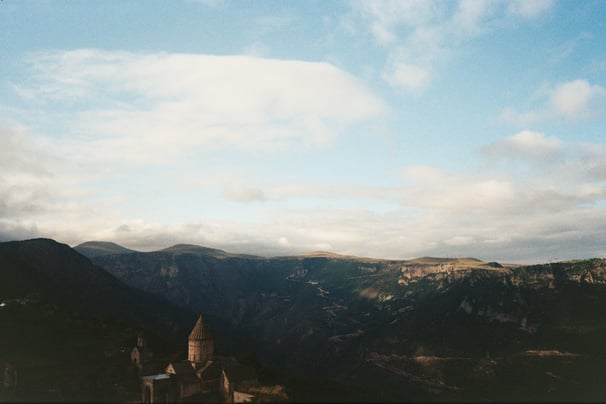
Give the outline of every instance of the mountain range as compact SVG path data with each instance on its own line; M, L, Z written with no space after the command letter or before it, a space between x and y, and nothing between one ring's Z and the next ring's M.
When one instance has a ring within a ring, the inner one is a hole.
M94 262L131 286L165 298L182 307L216 315L244 334L261 359L283 372L300 377L316 375L313 386L300 389L315 394L299 396L303 401L330 399L400 401L404 400L511 400L596 399L606 393L596 371L603 373L606 331L606 261L597 259L524 266L481 261L473 258L439 258L427 257L411 260L388 260L345 256L324 252L285 257L242 256L202 247L180 245L165 250L90 257ZM327 379L333 382L322 388Z
M0 308L0 318L10 331L0 335L0 359L21 363L34 378L37 368L49 369L60 364L72 370L59 372L55 383L28 397L38 399L58 390L69 401L102 397L107 401L134 399L126 393L101 396L99 392L114 384L125 390L136 383L122 383L125 374L111 371L111 366L119 367L119 354L142 328L157 336L158 345L179 351L196 312L206 313L220 349L230 354L247 355L287 387L293 401L602 401L606 394L603 376L606 372L606 260L592 259L527 266L482 261L472 258L421 258L410 260L390 260L344 256L326 252L315 252L296 256L270 257L235 254L212 248L183 244L152 252L138 252L107 242L88 242L72 248L49 239L0 243L0 300L11 303ZM69 382L71 377L83 385L92 378L92 370L75 375L85 356L96 372L108 375L96 384L76 390Z

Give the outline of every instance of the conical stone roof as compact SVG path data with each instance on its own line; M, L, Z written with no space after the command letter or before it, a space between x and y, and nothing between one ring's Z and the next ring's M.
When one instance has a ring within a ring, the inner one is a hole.
M202 314L200 314L197 321L188 338L190 340L205 340L212 339L212 334L211 336L210 330L207 324L203 320Z

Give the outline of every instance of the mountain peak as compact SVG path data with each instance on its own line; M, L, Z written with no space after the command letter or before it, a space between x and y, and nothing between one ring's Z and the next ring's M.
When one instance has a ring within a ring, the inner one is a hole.
M390 261L390 260L378 258L367 257L348 255L340 254L332 252L326 251L312 251L310 252L302 253L295 256L295 257L300 258L326 258L344 260L350 260L362 262L373 262Z
M220 258L244 258L257 259L261 257L255 255L231 253L220 249L213 248L192 244L185 244L177 244L167 248L160 250L155 252L159 252L177 254L190 254L209 257Z
M74 247L74 250L87 257L93 257L107 255L120 254L133 253L138 251L127 248L112 242L102 241L88 241L78 245Z
M312 251L310 252L302 253L297 256L312 257L321 257L338 258L342 258L346 256L339 254L327 251Z
M181 243L166 248L158 251L164 252L181 253L192 253L197 254L212 255L214 256L219 255L224 256L229 254L223 250L191 244Z

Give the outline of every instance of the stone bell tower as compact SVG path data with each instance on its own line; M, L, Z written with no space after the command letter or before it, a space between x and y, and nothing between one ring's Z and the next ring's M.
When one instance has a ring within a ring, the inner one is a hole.
M210 360L213 360L214 352L214 341L207 324L203 320L202 315L200 314L197 321L188 338L188 359L192 364L196 368L203 366Z

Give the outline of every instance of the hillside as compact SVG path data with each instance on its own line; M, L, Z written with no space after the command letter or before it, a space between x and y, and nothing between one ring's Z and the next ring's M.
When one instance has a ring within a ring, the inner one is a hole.
M189 244L178 244L159 251L163 253L168 253L176 255L188 254L207 257L218 258L226 258L230 257L235 258L262 258L257 256L244 254L235 254L229 253L223 250L205 247Z
M128 354L140 331L144 331L158 353L170 353L191 327L195 314L180 308L162 298L129 287L67 246L48 239L37 239L18 242L0 243L0 361L3 370L7 362L16 367L19 373L18 396L0 390L0 401L96 401L121 401L137 399L138 382L129 371Z
M262 360L291 375L301 388L294 397L303 401L342 400L460 400L594 399L606 391L597 375L605 371L603 341L606 336L606 321L602 314L606 309L606 265L604 260L577 261L525 267L480 261L472 258L448 259L426 257L414 260L402 261L336 256L322 252L299 256L267 258L174 253L166 251L94 257L94 261L130 285L164 297L181 306L213 314L234 326L253 343Z
M185 318L181 310L164 299L128 286L105 270L95 265L87 258L77 253L68 246L48 239L34 239L34 240L0 243L0 294L6 298L18 298L33 293L40 295L41 299L76 307L81 312L101 316L107 315L130 324L142 327L151 327L167 329L171 332L186 332L187 325L181 323Z
M89 242L82 243L74 247L74 249L83 255L89 257L101 256L102 255L121 254L134 252L138 252L137 251L129 249L112 242L94 241L87 241Z

